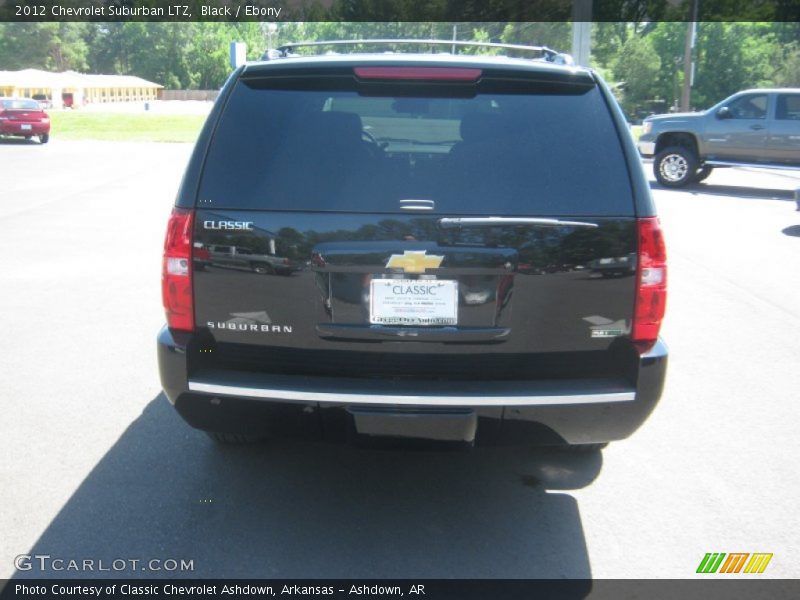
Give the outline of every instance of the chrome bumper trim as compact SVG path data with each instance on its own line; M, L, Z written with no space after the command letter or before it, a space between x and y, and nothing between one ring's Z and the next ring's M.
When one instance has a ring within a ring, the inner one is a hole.
M190 391L214 395L281 401L292 401L343 404L437 406L554 406L635 401L635 391L593 393L491 396L467 395L423 395L323 392L287 389L237 386L211 383L199 381L189 381L188 386Z
M638 142L638 147L640 154L650 156L655 154L655 146L656 146L655 142L642 142Z

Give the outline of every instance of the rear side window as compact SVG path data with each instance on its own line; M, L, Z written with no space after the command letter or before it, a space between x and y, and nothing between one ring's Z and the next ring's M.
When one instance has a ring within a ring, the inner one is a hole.
M730 113L734 119L765 119L767 111L768 98L766 94L754 94L740 97L732 102L729 106Z
M800 120L800 94L792 95L781 94L777 96L776 119L781 120Z
M627 167L619 139L607 105L597 87L568 90L549 89L542 93L446 93L441 86L429 94L416 88L416 97L396 87L377 95L362 93L345 78L328 89L301 83L275 85L268 79L240 80L232 92L211 143L198 193L204 208L371 212L378 213L400 212L400 200L417 199L434 201L434 213L455 214L632 216L633 200Z
M25 99L9 99L1 101L4 109L11 110L39 110L39 105L37 101Z

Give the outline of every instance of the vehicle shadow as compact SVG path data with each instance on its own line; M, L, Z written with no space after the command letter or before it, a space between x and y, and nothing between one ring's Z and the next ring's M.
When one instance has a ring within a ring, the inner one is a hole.
M784 228L782 231L783 234L790 236L796 237L800 237L800 225L794 225Z
M656 182L650 180L650 188L653 190L659 190L696 195L700 194L722 196L744 199L767 200L785 200L794 201L794 190L749 187L745 186L717 185L704 182L687 185L685 188L676 189L663 186Z
M41 145L38 139L26 139L23 137L0 137L0 145L28 146L28 145L35 146Z
M577 502L571 495L548 491L583 488L595 479L602 467L602 453L575 454L554 449L495 448L461 452L378 450L300 441L275 441L255 446L222 447L183 423L162 394L152 401L89 474L34 545L30 553L79 560L103 560L107 567L116 559L144 561L134 569L129 563L109 572L42 571L35 562L31 570L15 572L14 578L95 577L308 578L591 578L591 572ZM142 571L147 560L193 560L193 572Z

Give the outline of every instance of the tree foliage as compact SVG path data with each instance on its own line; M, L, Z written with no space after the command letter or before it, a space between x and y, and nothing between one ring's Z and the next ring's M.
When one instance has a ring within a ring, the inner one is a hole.
M235 41L248 43L248 59L257 59L264 53L270 40L265 23L249 22L234 23L216 22L188 23L150 22L96 23L8 23L0 23L0 70L31 68L137 75L175 89L214 89L220 87L229 73L229 43ZM402 22L403 17L412 5L418 14L419 0L343 0L332 5L337 21L313 21L328 15L321 2L307 1L307 22L281 22L271 40L273 46L292 41L379 38L426 38L453 39L466 40L497 41L518 44L544 45L569 52L572 42L572 25L567 22L495 22L482 20L486 10L497 17L493 0L430 0L424 5L433 17L467 15L475 22ZM631 115L677 105L683 83L683 59L687 30L686 22L647 21L659 15L652 12L660 3L608 0L615 6L630 7L629 21L593 24L591 64L615 87L626 111ZM704 108L743 88L773 85L800 86L800 23L699 22L694 57L696 65L691 101L693 107ZM501 3L512 19L525 12L524 0L505 0ZM374 22L347 22L348 15L373 15ZM460 49L460 53L489 53L491 49ZM563 3L552 0L554 15ZM546 10L549 0L539 4Z
M653 100L654 83L660 71L661 61L648 37L631 36L622 46L613 63L612 70L614 77L620 84L622 91L622 102L631 114L636 114L647 108L647 103Z
M84 23L0 23L0 69L15 70L34 67L53 70L86 70L89 51L87 41L91 27Z
M800 42L794 42L779 50L777 64L774 77L775 81L775 85L783 87L800 87Z

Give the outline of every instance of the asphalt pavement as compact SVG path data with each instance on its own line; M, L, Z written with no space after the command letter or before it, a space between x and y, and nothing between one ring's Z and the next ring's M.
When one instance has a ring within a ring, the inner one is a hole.
M0 142L0 314L2 318L0 387L5 411L0 427L0 576L55 577L97 575L224 577L516 577L691 578L706 552L769 552L775 554L763 577L798 577L800 445L796 431L800 416L800 216L792 192L800 185L800 172L730 169L713 173L705 183L678 192L652 186L668 243L670 286L667 317L662 331L671 351L667 384L660 406L635 436L583 457L548 449L498 449L459 453L380 451L302 442L273 442L253 447L222 448L184 424L159 391L154 338L163 320L160 299L160 266L164 228L191 145L61 142L56 137L47 145L4 140ZM111 572L41 569L38 562L56 559L102 562ZM191 561L192 570L171 570L171 561ZM50 555L49 559L16 559L21 555Z

